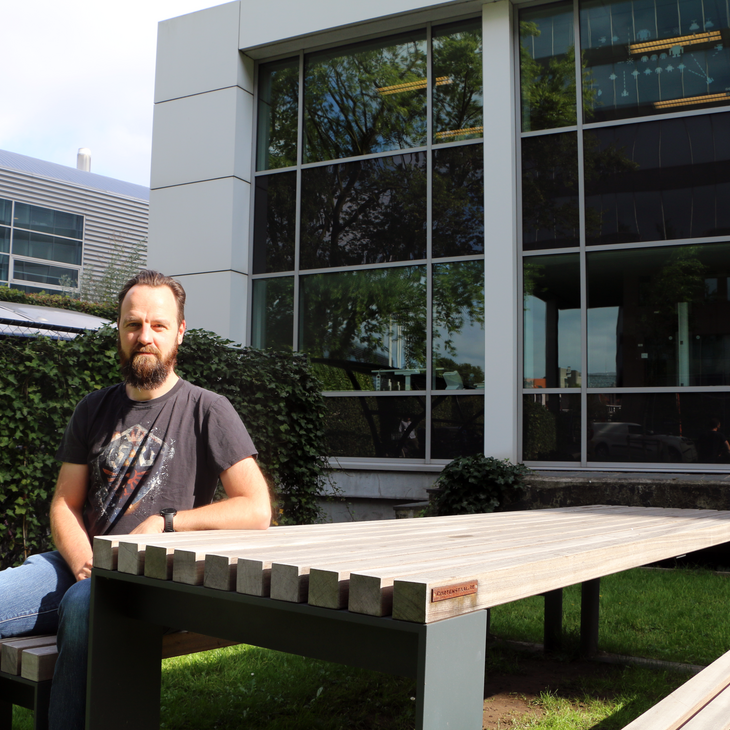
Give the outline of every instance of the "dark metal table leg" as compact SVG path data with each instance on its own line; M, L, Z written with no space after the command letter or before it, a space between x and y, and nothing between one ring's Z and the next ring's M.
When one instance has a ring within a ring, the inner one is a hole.
M86 730L120 730L127 727L136 730L158 730L160 721L161 644L164 627L129 618L117 610L124 602L123 585L93 575L89 656L89 671L87 679L87 707Z
M419 661L417 685L416 729L421 730L478 730L482 727L485 648L487 621L486 610L472 613L428 624L419 647Z
M558 651L562 645L563 598L563 589L557 589L544 594L544 649L546 653Z
M595 655L598 650L599 613L600 593L600 577L592 580L584 582L581 587L581 654L586 657Z

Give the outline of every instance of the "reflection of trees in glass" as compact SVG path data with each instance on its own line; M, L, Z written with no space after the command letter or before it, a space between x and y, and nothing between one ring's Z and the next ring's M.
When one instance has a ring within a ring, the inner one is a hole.
M400 37L368 42L347 50L340 49L308 55L305 68L305 162L335 159L395 149L409 148L425 144L426 124L426 92L427 59L425 35L421 31Z
M259 97L257 137L258 141L257 160L257 170L273 169L295 165L297 160L297 139L299 88L299 59L289 59L264 65L260 68L258 92Z
M287 172L273 175L258 176L255 183L254 244L254 256L253 267L254 273L269 273L294 269L296 197L296 172Z
M484 212L483 189L484 168L482 144L436 149L433 153L432 201L432 246L433 256L469 255L484 252Z
M292 277L260 279L254 281L253 297L254 303L253 309L252 342L255 348L292 349L293 345L293 287L294 281Z
M386 365L398 340L406 345L405 365L425 367L426 291L425 273L423 267L401 267L393 268L314 275L301 278L301 348L314 357L337 361L352 361Z
M531 131L572 125L576 124L576 85L575 50L573 45L567 46L545 60L534 58L530 50L529 38L539 38L542 32L538 22L524 20L520 22L520 72L522 107L522 131ZM529 17L529 11L521 13L521 17Z
M307 169L302 174L301 268L309 268L362 264L424 258L426 251L426 153L411 153L380 158Z
M463 332L465 328L484 324L484 263L480 261L433 265L433 358L434 366L449 371L456 370L461 376L463 383L470 386L484 382L484 370L473 362L469 363L455 344L455 336ZM481 365L485 361L482 352Z
M436 142L457 140L483 136L482 55L481 21L469 21L434 30L432 45L433 59L433 129Z

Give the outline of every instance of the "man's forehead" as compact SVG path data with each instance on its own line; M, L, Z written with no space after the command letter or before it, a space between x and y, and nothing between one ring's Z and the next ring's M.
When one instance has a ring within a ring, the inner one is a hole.
M122 303L120 314L122 319L151 313L158 317L166 317L170 319L177 319L177 303L173 293L170 288L166 286L152 287L144 285L136 285L129 290Z

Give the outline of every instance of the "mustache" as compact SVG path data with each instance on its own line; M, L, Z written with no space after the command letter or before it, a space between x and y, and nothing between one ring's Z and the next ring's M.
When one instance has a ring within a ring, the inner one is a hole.
M161 357L161 351L153 345L146 346L139 346L130 354L133 359L135 355L140 354L153 354L159 358Z

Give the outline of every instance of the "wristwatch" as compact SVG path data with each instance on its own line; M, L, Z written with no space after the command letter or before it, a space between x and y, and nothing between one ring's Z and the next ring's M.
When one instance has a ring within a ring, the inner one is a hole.
M164 518L164 532L174 532L173 520L175 515L177 514L177 510L174 508L164 508L160 511L160 515Z

